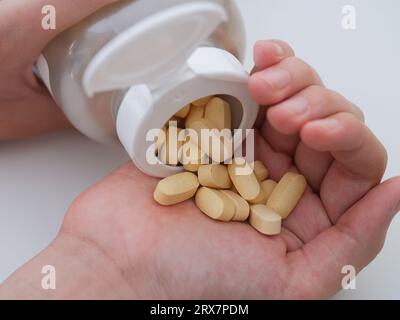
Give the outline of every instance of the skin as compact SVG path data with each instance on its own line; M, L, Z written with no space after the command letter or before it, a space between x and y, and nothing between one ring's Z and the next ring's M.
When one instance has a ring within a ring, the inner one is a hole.
M41 83L33 74L32 69L37 58L47 43L61 32L102 7L117 1L113 0L87 0L83 1L75 0L68 1L62 0L34 0L30 1L22 0L3 0L0 4L0 53L1 61L6 62L0 64L0 140L27 138L62 128L67 128L71 126L69 122L63 115ZM57 30L43 30L41 26L41 20L43 16L41 12L43 6L53 4L57 11Z
M263 107L257 123L257 156L270 169L272 179L278 180L288 170L298 171L306 176L310 186L296 209L285 222L282 234L274 237L263 236L244 223L225 223L213 221L201 214L191 200L172 207L162 207L154 202L152 195L158 180L144 175L130 163L125 165L79 196L69 208L58 236L44 251L23 266L0 286L0 298L103 299L163 298L198 299L321 299L330 297L340 290L343 276L341 272L343 266L352 265L359 271L371 262L382 248L387 230L393 217L400 209L400 177L380 183L386 167L387 156L384 148L364 123L361 111L343 97L325 88L317 74L310 66L294 56L293 50L283 41L259 41L254 48L255 71L249 82L249 90L255 100ZM32 124L37 119L18 91L25 82L8 83L8 91L1 91L1 120L9 126L0 133L2 139L30 136L65 126L66 121L55 111L52 104L38 103L36 108L46 114L49 121ZM50 264L57 268L57 290L41 290L42 267ZM13 62L22 77L33 78L27 63L22 69L21 64L27 57L20 57ZM15 101L14 108L20 108L19 113L25 115L24 122L14 120L12 108L8 108L4 101ZM15 7L20 1L14 0L1 2L0 14ZM28 86L23 86L26 99L33 102L38 93ZM303 103L303 113L294 113L293 101ZM82 13L69 21L70 25L81 18ZM37 52L49 39L42 39L42 45L37 47ZM86 15L96 8L89 5ZM102 2L88 1L92 5ZM277 71L281 76L277 84Z

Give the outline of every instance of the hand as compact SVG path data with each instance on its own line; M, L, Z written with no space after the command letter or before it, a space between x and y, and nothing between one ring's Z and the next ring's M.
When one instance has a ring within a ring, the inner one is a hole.
M33 74L33 65L46 45L56 36L66 29L102 7L117 0L74 1L56 0L49 1L45 0L9 0L0 2L0 57L1 63L0 70L0 140L28 137L54 130L69 127L69 123L52 99L44 87ZM55 5L57 12L57 30L45 30L41 28L42 7L50 4Z
M0 296L29 297L28 293L40 295L43 291L31 289L39 286L38 271L43 264L55 264L59 280L55 293L47 293L49 297L86 298L216 298L225 299L262 298L266 299L329 298L341 288L342 266L352 265L359 271L375 257L382 247L387 229L400 204L400 179L396 178L379 185L385 169L386 155L383 147L364 124L361 111L339 95L324 88L318 76L308 65L294 57L290 47L279 41L258 42L255 48L255 58L257 69L250 81L250 91L258 103L272 105L259 119L258 156L269 167L273 179L277 180L288 170L297 170L308 178L309 189L291 216L285 221L282 234L274 237L263 236L245 223L223 223L210 220L197 209L191 200L173 207L161 207L151 198L158 179L148 178L129 163L80 196L70 208L58 237L48 249L19 271L4 284ZM21 283L27 283L25 294L21 294ZM19 289L15 289L19 279Z

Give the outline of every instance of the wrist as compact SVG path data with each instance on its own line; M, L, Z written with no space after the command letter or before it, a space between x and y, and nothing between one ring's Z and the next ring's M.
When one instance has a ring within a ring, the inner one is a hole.
M7 299L102 299L135 298L135 294L128 282L124 280L121 272L105 254L94 245L66 234L61 233L46 249L18 270L0 286L0 298Z

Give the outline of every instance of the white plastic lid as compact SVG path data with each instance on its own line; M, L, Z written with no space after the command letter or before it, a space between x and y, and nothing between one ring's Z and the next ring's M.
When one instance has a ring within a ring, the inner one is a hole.
M206 96L217 95L223 95L227 99L231 98L232 116L232 123L235 129L240 129L244 130L252 128L258 115L258 104L249 96L248 85L249 75L237 59L230 53L222 49L206 47L199 47L191 56L186 63L186 72L169 83L167 88L153 92L148 85L142 85L132 86L125 95L118 110L116 126L119 139L137 167L143 172L151 176L164 177L183 171L183 167L168 166L158 161L152 162L148 156L155 158L155 150L150 147L154 144L151 135L152 131L163 127L170 118L184 106L193 101ZM238 138L245 139L244 135Z
M227 20L227 13L221 5L207 1L197 1L172 7L157 13L139 22L116 37L100 50L87 67L83 77L83 86L87 95L92 96L96 93L111 90L127 88L136 85L145 84L155 87L164 82L167 77L186 65L187 60L198 46L207 39L222 22Z

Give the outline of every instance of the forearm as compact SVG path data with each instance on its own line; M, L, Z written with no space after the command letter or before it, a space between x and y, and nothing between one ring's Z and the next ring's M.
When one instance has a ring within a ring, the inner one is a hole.
M115 265L99 250L83 241L67 235L60 235L51 245L30 261L18 270L0 286L0 299L113 299L130 297L134 298L134 294L129 286L125 281ZM48 265L53 266L55 271L55 289L44 289L42 283L44 277L51 275L42 273L42 268Z

